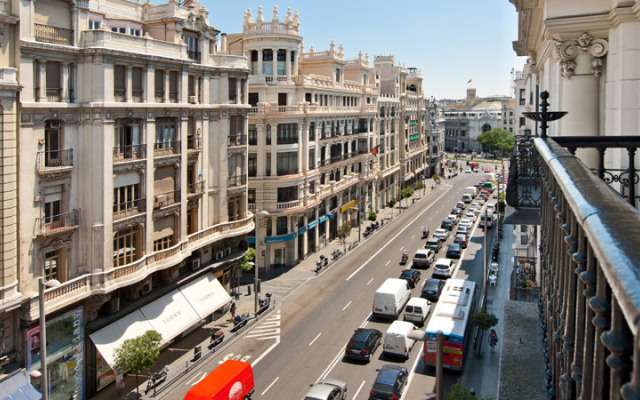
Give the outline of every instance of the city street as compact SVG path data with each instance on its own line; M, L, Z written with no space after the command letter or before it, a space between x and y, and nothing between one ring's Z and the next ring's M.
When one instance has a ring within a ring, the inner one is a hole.
M431 368L425 369L421 363L422 343L416 342L408 361L383 356L381 346L369 364L344 360L344 348L353 331L359 327L375 328L385 333L391 322L372 318L371 313L374 291L389 277L397 278L405 266L399 265L402 250L407 249L410 259L416 250L422 248L425 240L421 238L422 227L426 226L433 232L460 199L465 188L481 180L484 174L463 174L458 177L445 181L426 196L385 224L382 228L317 277L311 270L299 272L307 279L288 295L282 304L251 328L223 351L204 362L160 393L157 398L182 398L188 389L227 358L241 359L253 363L255 378L255 399L287 399L302 398L310 384L327 377L344 380L349 386L349 399L365 399L376 377L376 369L387 363L403 365L411 371L409 385L403 398L432 398L435 390L435 371ZM496 396L497 371L493 380L480 376L478 368L499 358L499 351L489 354L488 346L484 345L482 359L476 359L470 345L463 374L445 371L444 387L448 389L459 377L467 387L474 387L481 396ZM456 268L455 277L474 279L478 284L478 305L480 303L482 275L483 231L476 228L469 244ZM419 297L422 283L431 276L431 269L421 271L421 281L412 291L412 296ZM496 288L489 288L489 305L493 304ZM489 249L492 245L496 229L490 229ZM446 246L435 257L445 257ZM500 278L506 279L506 271Z

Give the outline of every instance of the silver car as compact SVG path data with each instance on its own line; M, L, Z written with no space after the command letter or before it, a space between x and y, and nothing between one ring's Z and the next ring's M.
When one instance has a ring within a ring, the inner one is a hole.
M347 385L345 382L339 380L327 378L311 385L310 389L305 396L303 400L342 400L346 399Z

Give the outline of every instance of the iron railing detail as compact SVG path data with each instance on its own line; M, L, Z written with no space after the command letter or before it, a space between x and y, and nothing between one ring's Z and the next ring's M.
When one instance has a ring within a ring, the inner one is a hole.
M509 205L515 208L539 208L541 199L541 188L540 177L539 156L533 142L533 137L524 135L516 135L514 151L510 162L509 181L506 193L506 200Z

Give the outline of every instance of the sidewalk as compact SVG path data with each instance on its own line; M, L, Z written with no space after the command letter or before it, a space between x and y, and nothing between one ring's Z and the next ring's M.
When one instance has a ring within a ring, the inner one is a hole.
M230 341L242 334L247 328L235 333L230 330L234 327L228 312L223 315L214 315L214 321L195 329L183 338L162 351L159 358L154 364L152 371L158 371L165 365L169 365L169 373L166 381L160 387L164 386L188 367L192 369L196 366L192 361L195 346L200 345L202 358L207 358L211 352L208 348L211 334L219 330L224 331L224 342L214 348L215 353L223 350ZM344 246L338 238L310 254L293 267L276 267L265 273L260 273L261 286L260 299L267 293L271 293L271 310L278 307L293 290L315 276L316 261L321 253L330 259L328 266L324 268L321 273L333 267L335 263L330 256L335 249L344 250ZM449 179L444 179L441 185L434 184L433 179L426 179L425 188L415 191L411 197L396 204L393 209L386 207L377 213L378 221L385 221L372 235L379 235L386 224L425 197L445 186ZM253 289L254 272L250 271L241 277L239 286L236 288L238 295L234 300L236 304L236 315L247 313L251 315L250 325L261 320L270 312L268 311L259 316L258 320L254 319L255 296ZM115 385L111 384L96 394L92 399L101 400L136 398L136 379L134 374L127 374L124 379L125 387L121 396L117 395ZM153 389L145 396L144 391L147 385L148 375L144 373L137 378L141 399L153 399ZM352 228L346 243L347 248L358 240L358 226ZM363 235L367 226L371 224L364 215L360 229ZM238 278L233 278L232 285L236 284ZM360 241L366 240L361 236Z

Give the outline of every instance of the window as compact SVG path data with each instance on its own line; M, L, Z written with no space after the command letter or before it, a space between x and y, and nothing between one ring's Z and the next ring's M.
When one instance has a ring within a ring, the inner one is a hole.
M526 99L526 89L520 89L519 94L519 105L525 105Z
M156 118L156 133L155 150L170 150L179 147L175 139L176 132L175 131L175 119L171 118Z
M310 141L314 141L315 139L315 122L310 122L308 136L308 140Z
M311 149L309 149L309 158L308 167L310 170L315 169L315 149L313 148Z
M253 177L257 176L257 154L253 153L249 153L248 158L248 173L249 177Z
M90 20L89 23L88 28L91 30L96 30L100 29L101 22L100 21Z
M119 218L131 215L137 212L140 206L140 187L139 183L116 187L114 187L114 191L113 208L114 218ZM134 174L137 175L139 180L139 174Z
M258 67L258 53L255 49L251 53L250 75L257 75L258 73L257 69Z
M45 125L45 167L54 167L64 165L64 152L62 149L61 121L47 121Z
M336 68L335 71L335 80L336 82L340 82L341 80L341 70L340 68Z
M113 261L114 267L116 267L128 264L138 259L138 254L137 250L138 244L138 228L131 227L131 228L124 229L117 232L114 238L113 247Z
M286 106L287 104L287 94L285 93L278 93L278 106Z
M244 208L243 210L244 196L241 194L229 196L228 205L228 215L229 221L236 221L244 218Z
M249 103L252 107L257 107L257 105L259 101L259 94L255 92L250 92L249 95L248 99Z
M237 86L238 80L235 78L229 78L228 81L228 88L229 102L232 104L237 104L238 100L237 91Z
M525 126L525 117L519 117L519 127L521 127Z
M248 189L248 203L253 204L257 203L256 202L256 189Z
M287 144L298 143L297 127L297 123L291 123L287 124L277 124L277 144Z
M287 202L297 200L298 188L295 186L292 187L278 188L277 191L277 200L279 203L283 202Z
M121 102L125 101L126 91L126 71L125 67L117 64L114 68L114 95L117 101Z
M133 67L132 72L132 92L133 100L137 102L143 102L143 72L142 68L138 67Z
M178 100L178 91L179 73L176 71L171 71L169 74L169 97L172 102L177 102Z
M249 124L248 129L248 139L249 145L257 145L257 128L255 124Z
M272 175L271 174L271 154L272 153L268 152L266 154L266 159L265 174L268 176Z
M173 236L169 236L154 240L153 247L154 245L154 252L156 252L170 248L172 245L173 240Z
M278 50L277 53L277 75L281 76L286 75L286 50Z
M54 229L63 225L62 212L62 194L63 192L61 184L56 186L45 188L44 205L44 221L47 229Z
M126 28L124 27L113 27L112 26L111 31L117 33L126 34Z
M198 62L200 61L199 40L199 35L195 32L183 30L182 38L183 42L187 45L187 54L190 59Z
M263 74L266 75L273 75L272 62L273 64L273 51L269 49L265 49L264 51L263 49Z
M293 174L298 172L298 156L297 152L282 152L277 154L277 174L282 175Z
M139 120L127 118L125 119L117 119L116 122L114 144L114 161L135 158L142 158L144 154L144 146L140 144L140 133Z
M141 37L141 31L140 29L130 28L130 35L135 36Z
M165 71L161 70L155 70L154 76L154 80L155 84L154 87L156 102L163 102L164 98L165 88Z
M282 216L277 218L276 223L276 230L277 230L276 234L278 235L282 235L286 234L288 230L287 227L287 218L286 216Z

